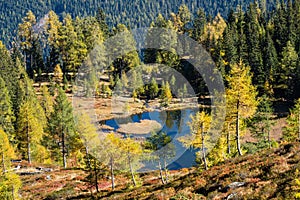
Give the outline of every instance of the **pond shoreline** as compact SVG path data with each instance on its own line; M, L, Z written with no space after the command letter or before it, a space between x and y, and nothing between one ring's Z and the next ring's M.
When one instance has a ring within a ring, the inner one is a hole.
M101 115L101 112L97 117L97 122L101 124L102 122L113 119L119 119L128 117L134 115L136 115L148 112L152 112L157 111L157 112L170 111L182 110L184 109L209 108L210 106L197 103L192 102L194 101L189 101L177 103L180 99L174 99L174 104L173 102L167 107L161 107L158 99L154 100L153 100L149 103L149 107L145 107L146 104L142 101L138 102L130 102L127 106L134 108L129 111L129 112L125 114L115 113L111 112L105 115ZM100 108L96 108L96 110L101 109L99 110L103 111L103 108L98 107ZM137 104L141 104L141 106L137 106ZM193 104L195 105L190 105ZM108 109L110 108L105 108Z

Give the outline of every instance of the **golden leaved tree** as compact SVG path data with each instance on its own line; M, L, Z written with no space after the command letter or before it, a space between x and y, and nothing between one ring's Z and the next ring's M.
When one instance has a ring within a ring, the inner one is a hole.
M18 190L20 189L21 185L21 181L18 175L17 175L11 171L11 159L14 158L14 152L12 147L9 142L7 134L2 130L0 128L0 150L1 158L0 179L0 199L19 199L18 196Z
M226 78L228 85L226 91L227 113L227 118L232 119L235 123L235 136L238 154L242 155L241 145L240 140L243 123L245 119L250 118L255 114L257 107L258 103L256 99L257 92L255 86L252 85L252 76L250 72L250 67L244 65L241 60L239 63L231 65L231 69L229 74Z
M189 124L191 131L191 135L181 137L179 140L180 141L186 146L190 147L191 146L195 148L200 148L201 150L201 158L203 162L206 171L208 168L208 164L206 156L207 142L209 136L208 132L210 128L211 118L212 117L203 111L202 112L198 112L195 116L191 116L191 121Z

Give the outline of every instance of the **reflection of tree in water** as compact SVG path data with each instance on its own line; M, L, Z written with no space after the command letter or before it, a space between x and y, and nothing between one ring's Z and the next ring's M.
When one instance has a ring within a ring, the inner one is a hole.
M160 170L160 177L163 184L164 184L169 181L168 180L168 173L167 164L168 164L170 160L174 158L176 154L176 150L175 146L172 142L172 138L165 133L164 132L160 132L158 133L152 132L151 136L146 139L145 145L145 149L147 149L151 152L151 156L153 160L153 161L157 162L159 170Z

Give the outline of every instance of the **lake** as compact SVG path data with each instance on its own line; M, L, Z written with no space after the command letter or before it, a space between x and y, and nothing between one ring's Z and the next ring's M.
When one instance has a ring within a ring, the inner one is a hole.
M100 123L107 125L111 127L116 131L120 126L120 124L124 124L136 122L140 122L142 120L154 120L161 124L162 129L157 132L161 133L163 132L172 138L172 143L174 144L176 151L175 155L172 159L168 160L168 169L174 170L176 169L187 168L196 165L195 158L195 151L196 150L184 147L177 139L185 135L190 134L190 129L187 122L191 122L190 115L194 115L199 109L195 108L195 109L190 108L188 109L177 110L167 111L160 111L146 112L139 114L132 115L128 117L121 118L117 118L103 121ZM146 163L147 169L157 169L156 164ZM150 134L139 135L135 134L131 134L131 137L149 137Z

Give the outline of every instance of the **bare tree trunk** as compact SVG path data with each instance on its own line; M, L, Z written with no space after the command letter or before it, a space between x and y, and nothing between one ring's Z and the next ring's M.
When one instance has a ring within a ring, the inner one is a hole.
M6 170L5 161L4 152L2 152L2 159L3 171L5 174Z
M85 148L87 160L87 165L90 170L91 167L90 157L89 154L89 150L86 144L85 147Z
M112 156L110 159L110 163L111 167L110 165L111 169L111 178L112 190L116 189L115 188L114 178L114 174L113 163L114 161Z
M239 106L239 101L238 99L237 106L237 112L236 127L236 135L237 149L240 156L242 156L242 153L240 143L240 121Z
M67 167L67 162L65 148L65 134L63 129L62 134L62 148L63 162L63 166L65 170Z
M299 112L298 115L298 139L300 139L300 111L297 112Z
M12 194L13 200L17 199L15 198L14 189L14 184L12 187Z
M202 155L205 168L206 171L208 169L207 164L206 157L205 148L204 135L204 131L203 122L201 125L201 133L202 147Z
M130 156L128 153L128 159L130 170L131 175L132 179L133 185L136 186L136 181L134 175L133 169Z
M94 160L94 171L95 181L95 185L97 193L99 193L98 183L98 179L97 166L96 160Z
M230 137L230 122L228 122L228 126L227 137L227 152L230 156L231 152Z
M168 175L168 171L166 161L166 159L164 159L164 167L165 177L165 181L167 184L169 179Z
M29 131L27 131L27 149L28 163L31 164L31 149L30 140Z
M160 176L162 183L162 184L166 184L165 183L163 176L162 168L160 160L159 159L158 164L159 164Z

